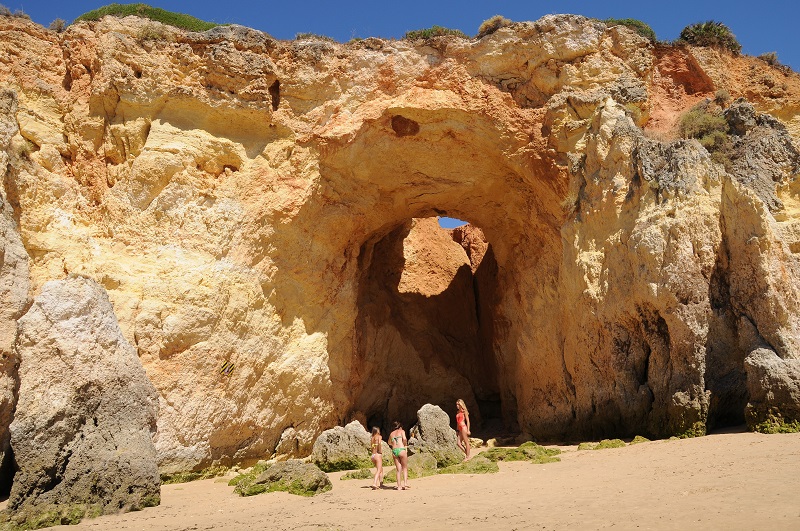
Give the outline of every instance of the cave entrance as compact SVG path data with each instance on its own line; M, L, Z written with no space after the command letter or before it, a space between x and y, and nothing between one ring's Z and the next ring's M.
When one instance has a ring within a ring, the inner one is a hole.
M386 429L393 420L400 420L408 429L416 420L416 411L426 403L436 404L445 410L454 422L456 400L462 397L469 408L473 429L500 429L505 405L501 403L495 347L494 316L497 306L497 263L492 248L479 227L449 222L457 228L443 228L436 217L411 219L368 241L362 246L359 258L360 276L355 340L357 383L354 410L364 414L369 426L376 425Z

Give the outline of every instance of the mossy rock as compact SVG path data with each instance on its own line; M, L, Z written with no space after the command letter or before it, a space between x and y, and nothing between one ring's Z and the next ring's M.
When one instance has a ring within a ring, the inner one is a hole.
M49 505L37 507L11 514L6 511L0 512L0 528L4 531L19 531L37 529L61 525L76 525L84 518L95 518L103 513L102 507L98 505L76 504L72 505L60 506Z
M218 477L226 474L230 469L226 467L218 466L216 467L210 467L197 471L178 472L173 474L161 474L161 480L162 484L171 484L184 483L193 481Z
M492 461L480 455L470 460L454 465L449 466L438 470L438 474L477 474L494 473L499 472L499 467L496 461Z
M241 483L251 483L270 466L262 461L260 461L247 472L240 474L229 481L227 485L236 487Z
M625 442L620 439L605 439L600 441L594 449L597 450L626 447Z
M358 458L354 457L351 459L341 459L334 462L325 463L323 462L317 462L316 464L323 472L335 472L349 470L358 470L372 466L372 463L370 459Z
M618 448L626 446L625 442L620 439L605 439L597 443L586 442L578 444L578 450L598 450L614 448Z
M706 424L700 421L697 421L688 429L684 432L678 435L680 439L688 438L701 437L706 435Z
M340 480L363 479L371 479L374 477L374 473L369 468L364 468L357 470L348 472L341 476Z
M637 444L646 442L650 442L650 439L644 437L639 435L636 435L630 443L631 444Z
M435 457L429 453L412 454L408 459L408 479L416 479L437 474L437 462ZM397 480L396 469L393 469L384 476L384 481L388 483L395 483Z
M561 461L559 457L554 457L561 453L560 449L547 448L540 446L533 442L527 442L516 448L491 448L480 455L492 462L503 461L528 461L537 464L542 464Z
M756 432L767 434L792 433L800 432L800 421L796 420L787 420L778 415L770 414L765 420L752 426L751 429Z
M270 466L255 466L252 471L232 480L231 483L236 480L234 492L242 496L250 496L267 492L283 491L302 496L311 496L332 490L332 485L328 476L315 465L297 460L292 460L284 462L276 463Z

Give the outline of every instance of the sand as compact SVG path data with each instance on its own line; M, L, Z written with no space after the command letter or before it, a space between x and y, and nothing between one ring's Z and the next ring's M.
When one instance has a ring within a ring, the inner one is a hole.
M655 441L617 449L577 451L576 446L562 446L562 462L543 465L524 463L500 463L500 473L483 475L445 475L413 480L409 491L370 490L371 480L340 481L341 473L331 474L334 490L309 499L284 493L269 493L241 499L221 478L162 487L162 506L124 515L104 516L62 529L144 530L341 529L448 529L457 528L486 529L800 529L800 434L776 435L736 432L683 440Z

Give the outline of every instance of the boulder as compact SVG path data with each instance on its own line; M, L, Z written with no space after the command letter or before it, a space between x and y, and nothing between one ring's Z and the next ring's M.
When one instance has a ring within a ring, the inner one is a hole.
M310 463L305 463L299 460L290 460L283 462L275 463L255 477L253 481L243 481L237 485L236 492L243 496L275 491L285 491L296 495L311 496L331 490L332 484L328 476L315 465Z
M456 432L450 426L450 418L440 407L426 403L417 413L418 422L410 429L409 449L413 453L429 453L435 458L439 467L444 467L461 462L465 456L458 446Z
M12 521L21 525L47 517L49 522L60 523L68 514L70 523L87 512L98 514L134 510L160 504L160 482L152 436L156 428L158 397L139 360L135 349L123 337L105 290L92 280L80 276L46 283L28 311L19 321L15 349L19 359L19 398L11 431L11 444L18 471L15 475L8 506Z
M311 455L311 461L317 465L322 470L328 472L344 470L353 470L363 468L369 468L373 466L370 457L370 433L357 421L353 421L344 427L338 426L323 432L317 439L314 444ZM383 462L386 467L392 464L391 450L386 442L382 441Z
M747 424L752 429L762 422L785 422L800 421L800 363L799 359L781 359L773 350L766 348L760 348L751 352L745 359L745 368L747 375L747 384L749 399L745 412Z

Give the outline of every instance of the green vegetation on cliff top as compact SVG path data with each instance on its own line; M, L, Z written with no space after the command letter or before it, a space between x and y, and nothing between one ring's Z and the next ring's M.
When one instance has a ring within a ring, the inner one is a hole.
M155 8L143 3L125 4L120 4L114 3L83 14L76 18L74 22L83 21L94 21L99 20L103 17L108 15L120 17L131 16L138 16L190 31L205 31L220 25L218 24L204 21L196 18L190 15L172 12L159 8Z

